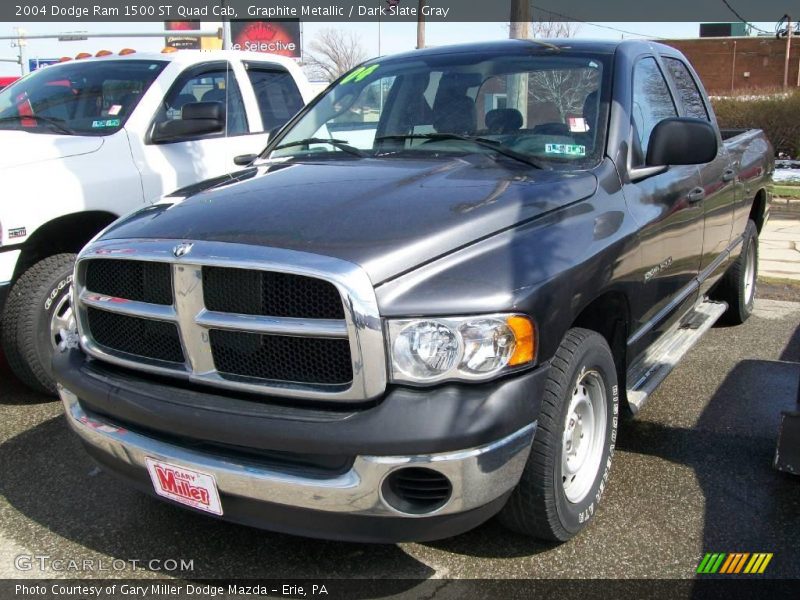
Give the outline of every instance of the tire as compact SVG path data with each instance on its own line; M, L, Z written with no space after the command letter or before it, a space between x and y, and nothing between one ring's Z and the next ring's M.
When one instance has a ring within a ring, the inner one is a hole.
M732 325L742 324L749 318L753 311L757 288L759 246L757 227L751 219L747 224L742 245L742 251L737 259L730 267L723 277L714 296L728 303L728 308L722 319L723 322Z
M547 541L565 542L583 530L597 513L597 509L607 485L616 440L619 410L617 375L612 354L604 338L591 330L573 328L567 332L551 362L531 452L519 482L499 516L501 523L514 531ZM585 411L587 397L595 411ZM567 429L576 423L571 435L567 436ZM591 441L587 442L584 435L591 431ZM589 425L589 413L596 426ZM575 419L576 414L583 414L581 419ZM566 459L572 457L572 465Z
M73 273L75 254L57 254L32 265L13 285L6 303L2 325L2 344L9 366L18 378L32 390L50 395L56 395L56 388L51 369L51 359L60 339L58 335L52 335L51 327L60 324L67 325L71 316L71 308L68 295Z

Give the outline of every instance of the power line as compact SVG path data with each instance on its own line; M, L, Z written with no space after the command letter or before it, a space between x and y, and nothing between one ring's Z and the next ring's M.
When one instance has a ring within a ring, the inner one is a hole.
M666 39L661 37L645 34L601 24L582 20L531 4L531 7L538 10L554 16L559 17L565 20L584 24L603 29L619 32L624 34L633 35L649 39Z
M771 34L772 32L759 28L742 17L736 9L726 0L721 0L724 5L742 22L759 32L767 34Z

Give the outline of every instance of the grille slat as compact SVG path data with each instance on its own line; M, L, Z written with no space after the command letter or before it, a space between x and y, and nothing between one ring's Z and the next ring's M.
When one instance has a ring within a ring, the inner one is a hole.
M167 305L173 304L171 265L163 263L127 260L105 259L96 259L88 262L86 272L86 290L99 294L154 304Z
M204 298L206 308L210 311L278 317L290 317L312 319L344 319L344 311L340 294L335 286L330 282L311 277L276 272L218 267L203 267Z
M145 358L180 364L185 362L177 327L174 323L121 315L90 307L87 308L88 324L92 336L97 343L108 349Z
M302 383L345 384L352 381L353 373L348 340L265 335L234 331L210 330L210 341L215 366L222 376L229 375L269 380L276 380Z

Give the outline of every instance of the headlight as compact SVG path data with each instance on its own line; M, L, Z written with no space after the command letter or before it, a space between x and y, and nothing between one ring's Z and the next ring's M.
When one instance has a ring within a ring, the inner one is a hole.
M477 381L491 379L499 374L531 364L535 355L535 340L533 325L529 317L514 314L466 317L390 320L388 324L392 378L394 382L417 383L433 383L446 380L458 380Z

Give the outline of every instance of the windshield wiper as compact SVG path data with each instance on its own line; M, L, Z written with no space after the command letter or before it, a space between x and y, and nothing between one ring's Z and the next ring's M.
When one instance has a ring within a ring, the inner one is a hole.
M376 137L375 142L395 140L420 139L438 141L455 140L469 142L479 146L488 148L498 153L509 157L539 169L550 170L550 166L532 157L514 150L498 141L487 138L467 136L453 133L426 133L422 134L401 134Z
M17 115L13 116L5 117L0 118L0 124L7 122L19 122L29 118L45 124L49 125L65 134L71 135L75 134L75 131L68 127L62 119L55 118L36 115Z
M280 145L272 149L274 151L288 148L296 146L306 145L318 143L326 143L336 148L353 155L361 157L366 157L366 154L357 148L349 144L346 140L342 140L331 138L307 138Z

